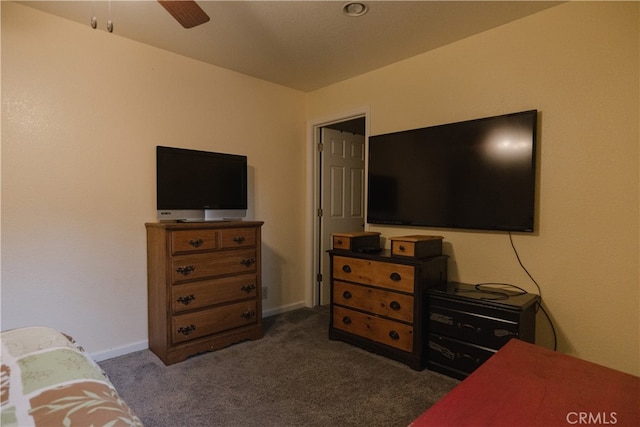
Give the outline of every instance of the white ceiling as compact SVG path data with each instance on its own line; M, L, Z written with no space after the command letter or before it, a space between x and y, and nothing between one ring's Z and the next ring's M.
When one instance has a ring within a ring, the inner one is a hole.
M197 1L211 19L208 23L189 29L182 28L155 0L137 1L114 1L28 1L19 3L86 25L89 32L92 15L98 19L98 31L106 31L107 19L113 22L114 34L281 85L304 91L311 91L425 52L538 12L562 2L529 1L364 1L370 9L365 15L355 18L344 15L341 8L347 1Z

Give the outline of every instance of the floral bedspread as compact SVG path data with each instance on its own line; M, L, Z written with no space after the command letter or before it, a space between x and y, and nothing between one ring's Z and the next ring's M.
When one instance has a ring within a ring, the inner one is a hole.
M1 332L1 416L0 423L3 427L16 426L142 426L141 421L121 398L100 367L78 346L68 337L53 329L45 327L28 327Z

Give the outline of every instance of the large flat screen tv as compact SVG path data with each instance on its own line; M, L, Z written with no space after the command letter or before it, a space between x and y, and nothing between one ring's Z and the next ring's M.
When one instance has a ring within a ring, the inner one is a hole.
M243 155L212 152L169 147L157 146L156 150L157 180L157 214L159 220L205 221L240 219L246 217L247 205L247 157Z
M510 114L373 136L369 138L367 223L378 224L530 232L534 230L536 167L536 145L537 109Z

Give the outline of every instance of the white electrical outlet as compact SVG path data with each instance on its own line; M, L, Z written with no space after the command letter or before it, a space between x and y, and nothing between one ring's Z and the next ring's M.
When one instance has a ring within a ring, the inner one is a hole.
M262 289L262 299L267 299L268 297L268 288L267 286L263 286Z

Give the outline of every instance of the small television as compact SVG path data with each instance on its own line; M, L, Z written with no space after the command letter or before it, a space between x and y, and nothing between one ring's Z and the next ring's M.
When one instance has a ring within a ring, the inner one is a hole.
M509 114L369 137L367 222L373 224L436 227L460 229L534 232L536 173L536 145L537 109Z
M156 146L156 166L157 214L159 220L202 221L236 220L246 217L247 209L247 157L243 155L211 152L187 149Z

